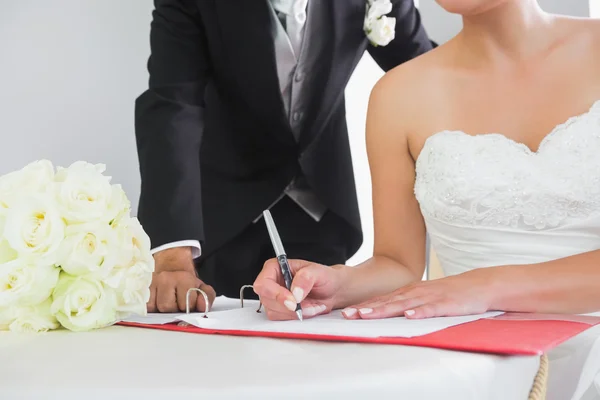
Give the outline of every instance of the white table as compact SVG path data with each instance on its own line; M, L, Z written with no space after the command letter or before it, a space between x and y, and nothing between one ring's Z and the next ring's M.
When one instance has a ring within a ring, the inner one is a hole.
M32 399L142 399L146 400L185 399L345 399L437 399L486 400L526 399L539 364L538 357L507 357L473 354L414 347L335 343L203 335L123 327L112 327L107 329L88 333L52 332L42 336L19 336L4 332L0 333L0 396L1 400Z
M574 337L548 353L550 363L548 387L548 400L600 400L600 324ZM600 312L595 315L600 316Z
M39 336L22 336L0 331L0 400L30 399L59 400L128 399L158 400L173 399L364 399L411 399L509 400L526 399L539 365L539 357L507 357L465 353L417 347L318 342L192 334L115 326L102 330L86 333L58 331ZM595 329L568 342L549 355L558 363L557 371L550 369L551 385L556 394L548 399L568 400L578 384L591 387L595 378L589 373L582 383L577 381L579 371L572 371L573 360L588 365L600 361L600 329Z

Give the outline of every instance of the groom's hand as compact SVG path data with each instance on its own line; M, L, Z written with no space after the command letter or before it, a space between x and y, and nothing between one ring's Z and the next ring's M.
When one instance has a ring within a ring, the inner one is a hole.
M198 288L206 293L211 306L216 296L215 289L201 281L196 275L191 249L187 247L178 247L157 252L154 256L155 260L155 270L150 289L150 297L147 307L148 312L185 312L187 291L191 288ZM190 310L202 312L206 310L207 306L202 295L195 291L190 294Z

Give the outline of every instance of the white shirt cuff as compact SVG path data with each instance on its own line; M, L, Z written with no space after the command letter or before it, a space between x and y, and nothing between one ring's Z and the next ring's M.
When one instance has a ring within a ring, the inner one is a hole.
M178 241L165 244L155 248L151 250L151 254L154 254L160 251L178 247L192 247L192 255L193 259L200 257L201 253L201 246L198 240L184 240L182 241Z

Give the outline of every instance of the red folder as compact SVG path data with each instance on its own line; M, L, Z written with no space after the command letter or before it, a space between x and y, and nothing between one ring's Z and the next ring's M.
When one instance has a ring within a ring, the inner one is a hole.
M600 317L553 315L508 313L489 319L482 319L452 327L426 335L411 338L393 337L366 338L362 337L339 336L308 334L297 334L236 330L214 330L190 326L180 326L176 323L160 325L148 325L126 322L119 323L119 325L202 334L218 334L236 336L247 336L326 341L418 346L472 352L511 355L542 355L563 342L600 323Z

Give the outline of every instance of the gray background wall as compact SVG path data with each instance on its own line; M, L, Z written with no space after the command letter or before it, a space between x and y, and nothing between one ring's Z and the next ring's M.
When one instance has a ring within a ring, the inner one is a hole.
M1 139L0 174L16 169L35 159L47 158L57 165L67 165L76 160L105 163L114 181L123 185L135 209L139 193L139 177L133 129L133 100L145 89L147 80L146 63L149 52L148 37L152 0L0 0L0 135ZM372 248L370 181L364 146L364 120L369 92L382 73L367 54L361 62L347 89L349 123L362 218L365 229L365 244L350 263L356 263L368 257ZM442 43L458 32L461 26L459 17L445 13L433 0L420 0L419 4L425 26L433 39ZM550 11L579 16L589 16L589 0L540 0L542 7Z

